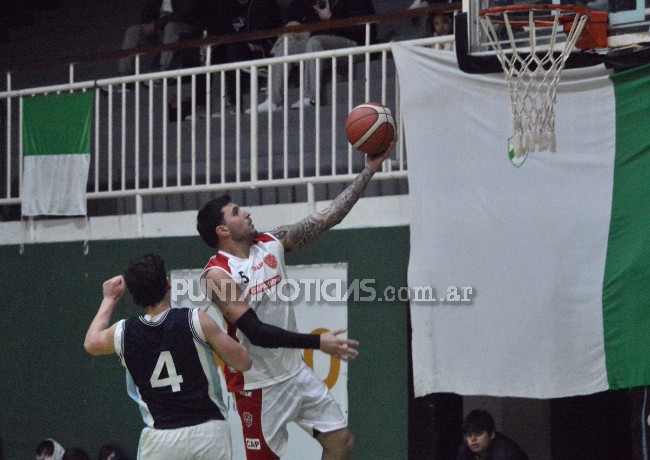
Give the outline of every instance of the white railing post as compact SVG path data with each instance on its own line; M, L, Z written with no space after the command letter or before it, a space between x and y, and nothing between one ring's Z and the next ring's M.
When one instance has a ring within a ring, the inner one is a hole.
M258 66L252 65L250 69L250 101L251 117L250 128L251 132L250 139L250 180L254 185L258 180L258 172L259 138L258 131L259 127L257 110L258 102L257 93L258 95ZM271 116L271 110L267 115Z
M308 212L310 215L316 212L315 186L313 182L312 183L311 181L306 183L307 189L307 198Z
M143 198L141 194L136 194L135 197L136 213L136 217L137 233L138 237L144 237L144 220L143 213L144 215L143 206Z
M22 185L23 181L23 172L24 146L23 139L24 133L22 120L23 116L23 97L19 97L19 105L18 140L18 148L19 152L18 165L19 172L18 177L18 195L22 200L23 189ZM9 157L9 151L8 154Z
M6 198L11 198L11 164L11 147L12 125L11 119L12 107L12 98L8 97L6 105L6 153L7 151L6 160L7 167L6 169L7 173L6 182ZM11 91L11 87L12 83L11 78L11 73L7 71L6 80L7 91Z

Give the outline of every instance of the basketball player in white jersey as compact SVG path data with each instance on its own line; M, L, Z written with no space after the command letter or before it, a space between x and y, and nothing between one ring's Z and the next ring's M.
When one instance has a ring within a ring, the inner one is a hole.
M367 158L365 168L349 186L323 211L315 213L292 225L281 226L267 233L257 233L249 212L233 203L228 195L221 196L205 204L197 214L197 229L204 242L217 251L205 267L202 277L212 301L221 311L228 325L228 333L246 347L253 362L252 368L244 372L226 372L227 389L234 393L238 412L242 420L247 460L278 460L284 452L288 438L286 426L291 420L313 435L323 448L322 459L346 459L351 457L354 442L343 414L324 383L319 380L303 361L300 349L318 349L344 359L356 358L358 342L336 337L345 330L338 330L318 335L296 333L295 315L290 302L282 299L287 297L265 295L286 278L284 254L310 244L343 219L362 195L368 183L392 149L392 144L384 153Z
M244 347L225 334L205 312L199 309L171 308L168 295L169 283L163 260L158 255L148 254L131 263L123 274L107 280L103 285L103 300L88 330L84 345L90 355L117 354L126 369L129 395L137 402L146 425L141 434L138 451L138 460L159 460L164 458L178 460L231 460L232 448L230 431L225 419L226 410L212 351L233 369L243 371L250 369L252 363ZM134 303L143 308L145 314L109 325L113 311L127 288L132 295Z

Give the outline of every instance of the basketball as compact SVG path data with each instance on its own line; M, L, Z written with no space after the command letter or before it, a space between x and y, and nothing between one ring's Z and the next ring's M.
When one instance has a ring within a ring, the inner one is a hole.
M345 128L347 139L354 148L368 155L374 155L384 152L394 140L396 131L395 121L390 109L381 104L372 102L368 102L355 107L349 114L346 121Z

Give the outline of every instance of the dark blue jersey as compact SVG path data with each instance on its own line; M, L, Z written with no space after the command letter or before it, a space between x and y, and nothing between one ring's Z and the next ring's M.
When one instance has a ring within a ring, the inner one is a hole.
M198 309L173 308L155 317L142 316L120 321L115 331L115 345L116 351L127 371L127 385L129 394L139 405L144 421L148 426L158 429L169 429L190 426L216 419L223 420L226 411L223 403L221 386L211 349L204 336L198 317Z

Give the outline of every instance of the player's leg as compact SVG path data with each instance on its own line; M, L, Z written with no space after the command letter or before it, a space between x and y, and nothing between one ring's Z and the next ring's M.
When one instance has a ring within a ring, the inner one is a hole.
M315 439L323 446L322 460L346 460L351 458L354 448L354 439L348 428L345 428L325 433L319 433L315 434Z
M224 420L212 420L192 427L187 427L188 433L185 437L190 455L187 457L195 460L232 460L232 442L230 429L228 423Z
M285 450L288 437L286 425L294 418L298 409L295 400L291 398L292 390L286 388L287 381L260 389L235 393L235 397L238 413L241 420L247 460L278 460Z
M306 368L294 378L300 381L299 391L302 401L300 411L295 421L302 428L313 435L323 448L322 458L328 460L343 460L351 458L354 446L354 439L348 428L346 419L338 404L324 383L318 379L311 369Z
M165 458L177 460L230 460L232 456L231 438L230 429L226 421L222 420L212 420L196 425L172 429L155 429L147 427L143 429L140 439L138 453L138 460L159 460Z

